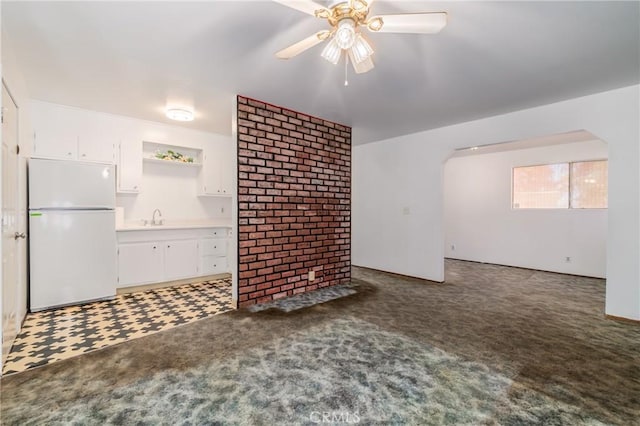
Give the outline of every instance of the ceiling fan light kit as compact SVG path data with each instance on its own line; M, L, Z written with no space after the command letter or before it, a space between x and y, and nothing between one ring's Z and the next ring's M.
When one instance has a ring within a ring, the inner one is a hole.
M351 59L354 64L358 64L364 61L369 58L374 53L373 49L370 45L364 38L361 34L357 34L356 39L353 45L350 50Z
M321 56L328 61L335 65L339 62L342 54L342 49L335 38L332 38L322 51Z
M327 20L331 28L327 31L321 31L276 53L277 58L290 59L326 40L329 40L320 54L323 58L335 65L339 62L344 52L345 60L351 63L356 73L362 73L370 71L374 66L372 58L374 51L372 47L362 34L363 27L372 32L431 34L439 32L447 23L447 14L443 12L433 12L386 15L375 16L368 18L373 0L340 0L332 2L329 7L325 7L311 0L272 0L278 3L319 18Z
M356 34L355 27L355 23L351 18L346 18L338 22L337 28L334 33L333 36L337 43L340 48L345 50L351 48L355 42Z

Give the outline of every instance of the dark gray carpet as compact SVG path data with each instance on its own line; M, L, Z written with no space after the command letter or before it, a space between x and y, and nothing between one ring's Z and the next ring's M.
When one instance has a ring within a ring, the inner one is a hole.
M640 326L603 319L604 282L600 280L458 261L447 261L447 284L437 284L354 267L352 285L272 305L258 313L245 310L225 314L117 346L1 379L1 424L309 424L326 419L341 425L359 420L363 424L637 424L640 413ZM314 298L323 303L308 306Z

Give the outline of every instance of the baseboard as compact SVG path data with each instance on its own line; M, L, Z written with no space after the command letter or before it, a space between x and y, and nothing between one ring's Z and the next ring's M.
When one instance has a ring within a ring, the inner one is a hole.
M605 318L608 319L637 325L640 325L640 320L631 319L629 318L621 317L605 314Z
M504 264L472 260L457 258L449 257L445 257L444 260L449 260L465 262L481 264L501 266L505 267L516 268L526 270L536 271L556 274L574 276L578 277L598 279L602 280L606 280L606 277L602 277L589 275L585 275L574 273L554 271L550 270L542 269L538 269L530 267L521 266Z
M413 276L384 270L360 265L353 264L350 266L364 269L368 269L374 271L396 276L404 278L408 278L427 282L432 283L441 284L446 281L438 281L430 279Z
M124 287L116 289L116 295L125 294L144 291L156 289L176 286L189 284L225 278L230 278L232 274L226 273L221 274L211 275L178 280L136 286Z

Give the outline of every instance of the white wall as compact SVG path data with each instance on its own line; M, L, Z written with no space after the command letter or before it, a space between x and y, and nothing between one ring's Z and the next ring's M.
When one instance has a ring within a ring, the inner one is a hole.
M607 209L511 209L512 167L600 159L607 159L607 145L598 140L592 141L455 157L446 162L444 170L444 195L445 257L604 278L606 274ZM566 262L566 257L571 257L570 262Z
M138 195L117 195L116 200L117 206L124 207L125 217L125 222L138 222L142 219L151 219L153 211L157 208L161 210L163 218L168 221L181 222L229 218L231 217L231 199L218 197L198 197L196 183L199 169L193 168L182 168L160 164L151 164L145 163L143 168L142 189Z
M353 149L353 264L439 281L444 280L443 165L454 149L473 146L528 139L585 129L607 143L609 150L609 200L608 219L606 314L640 320L640 182L639 85L628 87L539 107L358 146Z
M197 197L197 183L199 168L182 168L169 165L144 163L140 194L134 195L117 195L117 205L125 208L125 221L131 222L151 218L154 209L159 208L167 221L185 221L227 218L231 218L231 198ZM139 141L150 141L202 149L215 144L231 144L233 139L229 136L192 130L181 127L123 117L118 117L130 140Z

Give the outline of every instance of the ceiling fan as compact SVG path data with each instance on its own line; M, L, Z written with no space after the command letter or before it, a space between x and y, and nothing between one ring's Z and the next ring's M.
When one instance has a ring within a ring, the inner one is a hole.
M431 34L438 33L447 23L447 12L433 12L369 16L373 0L341 0L333 1L326 7L311 0L272 0L278 3L322 19L326 19L330 26L329 30L320 31L276 53L276 57L283 59L290 59L323 42L328 41L320 56L335 65L339 62L344 52L345 60L351 63L356 73L366 73L375 67L372 59L373 49L363 33L362 27L372 32L389 33L408 33Z

